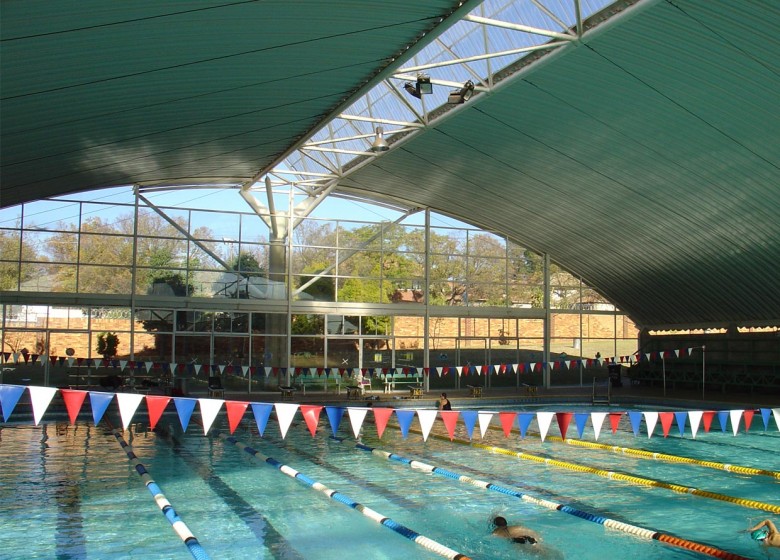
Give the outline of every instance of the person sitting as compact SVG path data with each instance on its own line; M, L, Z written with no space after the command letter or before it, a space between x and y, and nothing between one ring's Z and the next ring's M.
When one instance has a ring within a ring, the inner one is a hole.
M766 546L775 547L780 547L780 533L772 521L767 518L748 530L752 538Z
M438 403L438 409L441 410L452 410L451 402L448 400L447 395L446 393L441 393L441 397Z

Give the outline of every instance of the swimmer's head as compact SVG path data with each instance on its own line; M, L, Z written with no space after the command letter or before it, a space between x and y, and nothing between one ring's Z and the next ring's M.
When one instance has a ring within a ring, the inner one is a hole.
M500 516L496 516L493 521L493 524L497 527L506 527L507 525L507 521L504 517Z

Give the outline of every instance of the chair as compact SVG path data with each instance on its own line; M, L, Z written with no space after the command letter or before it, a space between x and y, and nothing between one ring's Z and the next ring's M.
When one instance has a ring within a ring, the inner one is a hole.
M292 400L294 396L295 391L295 387L291 386L285 386L279 385L278 387L281 393L281 400Z
M224 389L222 385L221 377L217 376L210 376L208 383L208 396L211 398L224 398Z

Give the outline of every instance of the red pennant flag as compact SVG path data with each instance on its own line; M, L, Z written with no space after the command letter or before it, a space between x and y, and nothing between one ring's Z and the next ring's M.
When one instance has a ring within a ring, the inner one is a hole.
M449 366L443 366L442 369L442 375L447 375L449 372Z
M511 429L514 423L517 413L515 412L499 412L499 417L504 433L505 437L509 437L511 433Z
M230 434L233 434L241 420L248 406L249 402L231 401L226 401L225 404L229 425Z
M76 362L78 367L82 367L81 366L84 360L84 358L78 357L80 358L76 358Z
M556 418L562 438L565 442L566 434L573 416L573 413L569 412L556 412Z
M55 356L50 356L49 358L52 366L56 365L57 359L57 357Z
M716 415L716 411L704 411L702 417L702 422L706 434L710 431L711 424L714 417Z
M623 415L623 412L609 412L609 417L612 433L615 434L618 428L621 419Z
M3 352L2 354L4 363L5 361L7 364L10 358L10 352Z
M76 420L87 394L87 391L64 389L60 390L63 400L64 400L71 424L75 424Z
M664 438L667 437L673 421L674 417L674 412L659 412L659 416L662 424Z
M391 408L386 408L378 407L376 408L371 408L374 414L378 437L381 438L384 431L388 422L390 417L395 410Z
M22 354L24 358L25 363L28 363L29 361L30 356L29 353L26 352Z
M748 432L753 418L755 413L755 410L750 409L752 410L745 410L743 411L743 415L745 426L745 430L746 434Z
M454 433L456 426L459 414L459 412L450 410L448 411L443 410L439 412L439 413L446 428L449 435L451 442L454 438Z
M320 405L301 405L300 409L312 437L315 436L316 431L321 410L324 407Z
M145 398L150 420L150 428L154 429L171 399L172 397L156 395L147 395Z

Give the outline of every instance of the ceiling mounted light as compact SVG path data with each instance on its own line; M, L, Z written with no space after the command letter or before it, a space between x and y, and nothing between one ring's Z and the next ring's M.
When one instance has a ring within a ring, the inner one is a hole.
M376 136L374 141L370 148L370 151L375 153L389 151L389 146L383 135L383 131L382 127L376 127Z
M461 104L469 100L472 96L474 92L475 86L473 82L470 80L465 82L462 88L455 90L451 91L448 97L448 104Z
M429 75L422 73L418 73L415 85L410 82L406 82L403 87L404 87L405 91L414 97L420 99L424 95L433 94L432 85Z

